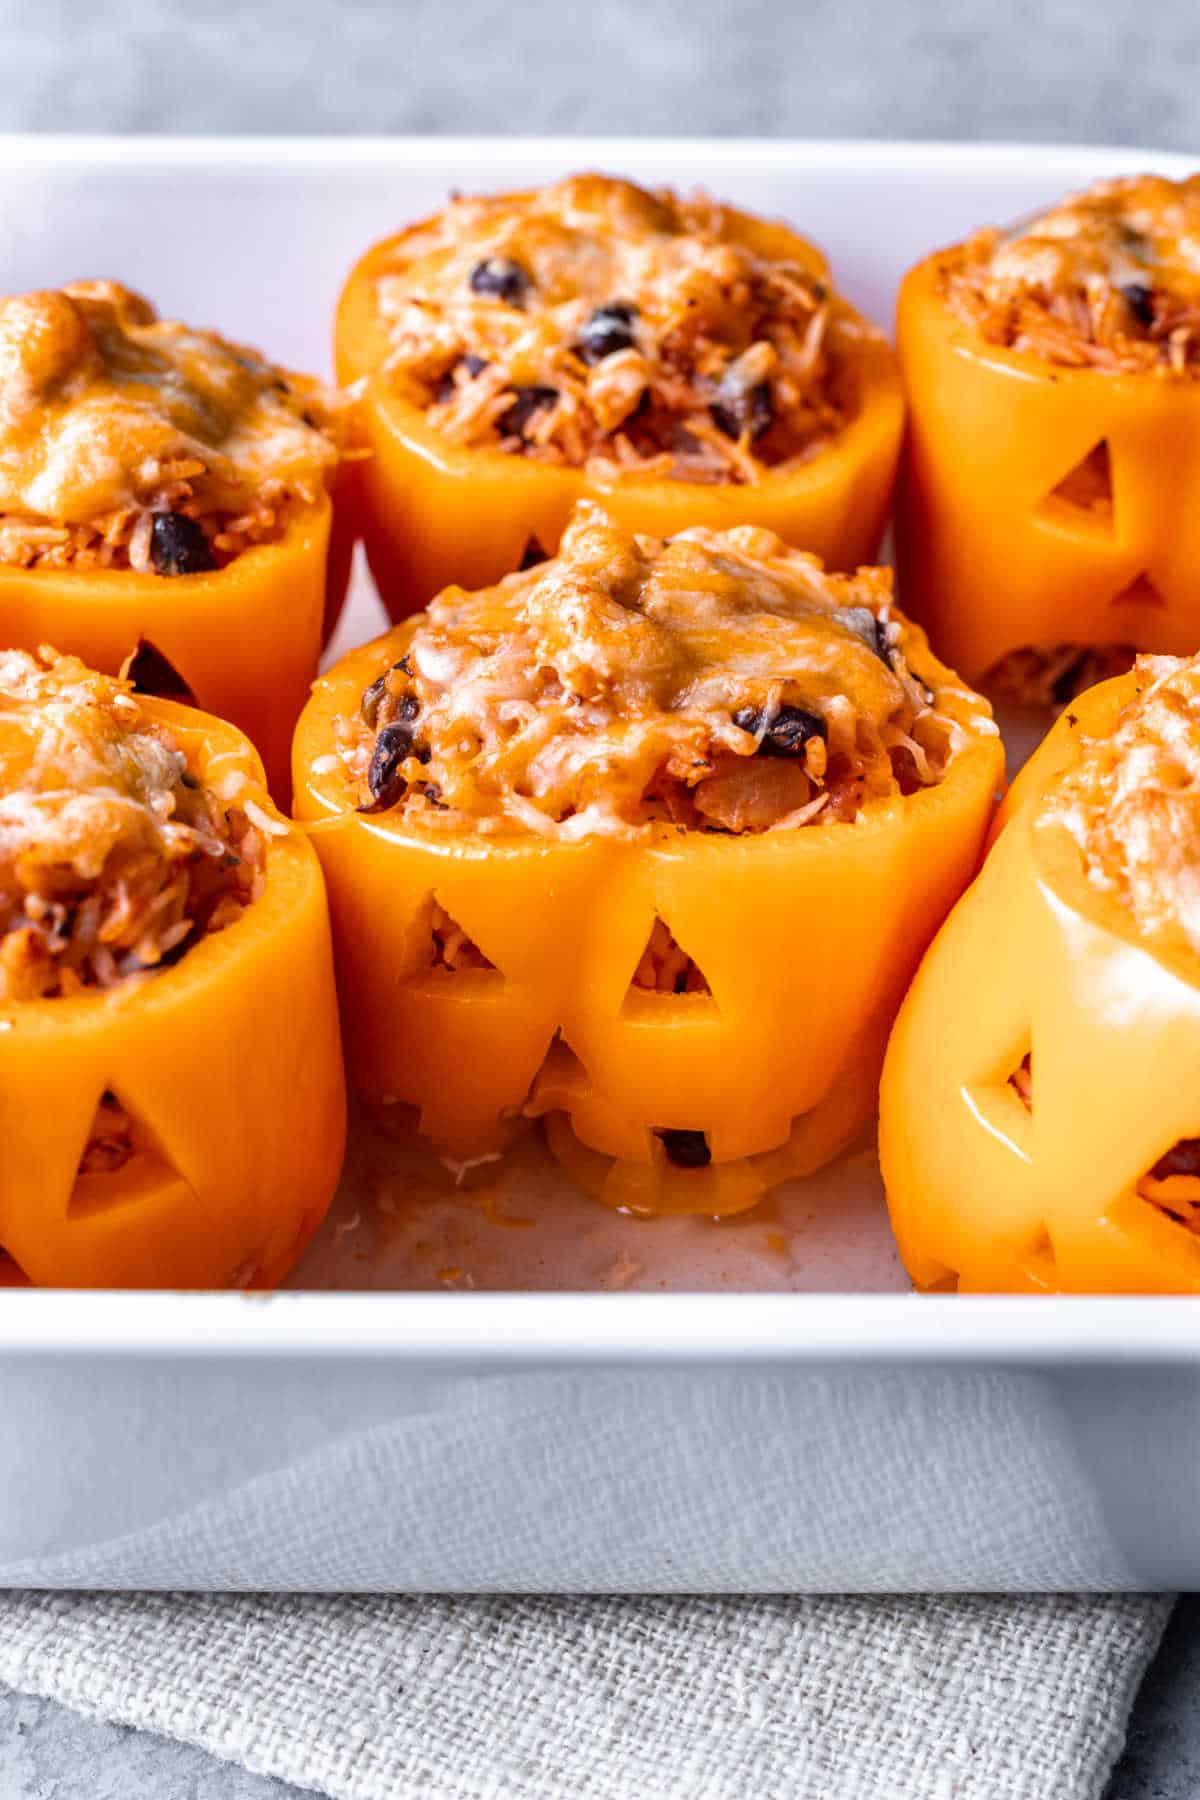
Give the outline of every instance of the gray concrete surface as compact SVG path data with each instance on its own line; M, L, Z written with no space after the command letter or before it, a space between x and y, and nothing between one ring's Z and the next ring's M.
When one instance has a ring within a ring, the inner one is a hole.
M298 1800L303 1790L248 1774L192 1748L123 1728L86 1720L48 1701L3 1692L0 1696L0 1800Z
M1158 1655L1145 1680L1134 1712L1125 1753L1104 1800L1196 1800L1200 1793L1200 1603L1200 1596L1186 1596L1176 1607Z
M1008 0L713 0L321 0L260 0L258 6L211 0L0 0L0 127L143 131L606 131L1081 139L1187 147L1195 141L1200 9L1190 0Z
M1200 107L1194 75L1200 55L1200 9L1193 0L1013 0L1000 8L985 0L635 0L451 0L261 0L257 6L210 0L0 0L0 128L136 132L481 131L721 133L1092 141L1200 149ZM199 1752L78 1718L51 1703L0 1693L0 1800L286 1800L300 1791L228 1768ZM1182 1603L1138 1705L1129 1749L1106 1800L1195 1800L1200 1791L1200 1601Z

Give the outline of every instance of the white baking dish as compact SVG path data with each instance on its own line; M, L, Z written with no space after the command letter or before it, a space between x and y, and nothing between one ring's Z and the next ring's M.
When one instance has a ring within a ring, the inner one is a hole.
M365 1220L361 1169L296 1282L373 1292L294 1291L271 1298L6 1292L0 1307L0 1584L56 1586L696 1590L1200 1586L1200 1314L1190 1301L917 1298L904 1292L867 1152L786 1198L785 1226L636 1223L549 1193L532 1164L496 1209L469 1198L408 1198L400 1175ZM8 289L108 273L145 288L166 311L218 326L300 366L325 367L329 317L342 274L366 242L440 202L448 188L502 187L591 165L710 190L793 221L824 244L850 297L885 322L900 272L924 250L1103 174L1150 166L1181 173L1183 159L1125 151L897 145L598 141L201 141L0 139L0 205ZM338 642L366 637L380 616L361 585ZM513 1199L536 1224L513 1225Z

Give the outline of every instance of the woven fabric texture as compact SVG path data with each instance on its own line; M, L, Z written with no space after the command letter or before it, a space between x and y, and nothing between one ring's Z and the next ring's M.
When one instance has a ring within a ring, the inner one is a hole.
M1166 1621L1169 1599L1132 1597L696 1598L460 1598L26 1594L0 1596L0 1681L106 1719L174 1736L244 1765L345 1800L777 1800L1097 1800L1122 1744L1130 1703Z

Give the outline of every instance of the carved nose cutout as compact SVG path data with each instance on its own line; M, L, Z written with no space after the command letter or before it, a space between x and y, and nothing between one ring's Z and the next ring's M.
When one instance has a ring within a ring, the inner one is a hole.
M1037 518L1060 529L1064 527L1111 535L1115 529L1115 514L1111 459L1107 440L1101 440L1063 476L1037 508Z
M1131 605L1146 607L1163 608L1166 604L1165 600L1146 572L1137 575L1125 588L1112 597L1110 604L1114 606Z
M711 996L711 988L701 968L681 946L663 919L656 916L640 960L631 978L626 1004L637 1002L639 996L650 994Z

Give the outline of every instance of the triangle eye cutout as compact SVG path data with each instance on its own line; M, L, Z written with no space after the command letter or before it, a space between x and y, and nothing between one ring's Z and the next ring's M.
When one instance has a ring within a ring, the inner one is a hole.
M495 966L468 934L435 899L432 905L430 920L430 966L452 973L459 973L471 970L494 970Z
M1161 609L1166 606L1166 601L1147 573L1143 572L1137 576L1110 600L1112 606L1134 605Z
M1031 1053L1027 1053L1021 1062L1008 1077L1008 1084L1027 1111L1032 1115L1033 1099Z
M100 1098L81 1157L68 1208L68 1216L77 1216L147 1197L173 1175L170 1165L162 1156L149 1133L128 1111L115 1093L107 1089Z
M680 995L711 995L711 988L702 970L681 947L663 920L656 916L645 949L631 978L630 994L641 992Z
M1110 535L1114 532L1114 499L1110 450L1107 441L1102 439L1061 479L1040 504L1037 515L1046 523L1061 527L1075 527Z
M129 1162L135 1153L132 1119L112 1092L106 1090L99 1101L77 1171L79 1176L115 1174Z

